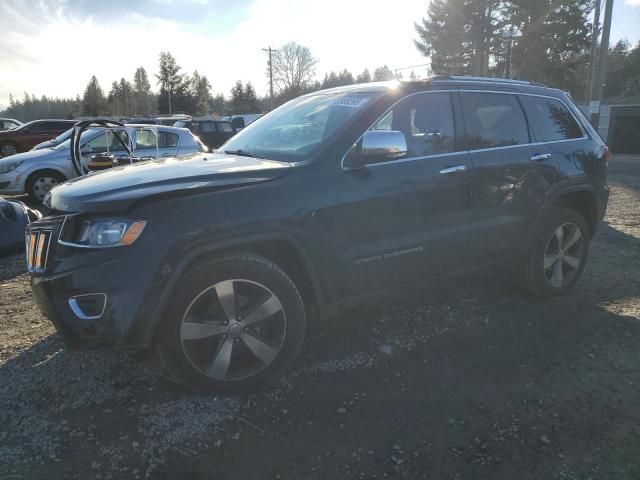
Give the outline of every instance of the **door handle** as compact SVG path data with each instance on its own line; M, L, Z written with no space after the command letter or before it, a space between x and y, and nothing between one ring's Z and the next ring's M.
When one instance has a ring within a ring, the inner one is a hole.
M532 156L530 158L531 161L538 162L551 159L552 155L548 153L544 153L546 154L535 154Z
M449 166L444 168L439 171L440 174L449 174L464 171L468 170L467 169L466 165L459 165L455 166Z

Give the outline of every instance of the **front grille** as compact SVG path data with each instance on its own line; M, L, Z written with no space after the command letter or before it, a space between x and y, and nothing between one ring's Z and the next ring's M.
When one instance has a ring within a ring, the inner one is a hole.
M45 271L51 240L53 233L51 230L31 230L26 232L26 255L28 271L31 273L41 273Z

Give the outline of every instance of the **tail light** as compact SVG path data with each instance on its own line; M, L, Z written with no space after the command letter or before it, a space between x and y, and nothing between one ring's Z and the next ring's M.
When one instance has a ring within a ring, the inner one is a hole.
M608 147L609 146L604 146L603 149L602 155L602 159L606 162L608 162L611 158L611 153Z

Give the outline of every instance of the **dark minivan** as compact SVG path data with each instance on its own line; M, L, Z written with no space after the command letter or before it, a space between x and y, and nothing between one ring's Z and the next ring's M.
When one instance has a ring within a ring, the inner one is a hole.
M216 153L144 163L70 181L53 189L45 201L51 212L28 229L28 263L34 293L42 309L69 342L135 349L157 345L171 374L193 388L226 392L249 390L265 384L291 365L302 345L308 318L331 315L342 308L445 276L495 264L512 264L521 287L541 297L560 296L575 285L584 270L590 242L605 211L609 193L606 181L608 149L567 93L530 83L480 78L437 76L426 81L363 84L316 92L294 99L238 133Z

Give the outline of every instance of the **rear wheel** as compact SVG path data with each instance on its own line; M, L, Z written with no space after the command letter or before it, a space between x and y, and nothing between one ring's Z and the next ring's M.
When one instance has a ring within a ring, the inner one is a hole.
M18 149L17 145L11 142L7 142L0 145L0 155L1 157L5 157L13 155L17 153L18 153Z
M33 173L28 180L26 186L26 191L32 198L34 200L41 203L48 192L54 187L65 180L63 176L59 173L51 170L43 170Z
M237 254L212 259L187 271L168 309L159 342L160 351L168 369L179 382L198 390L232 393L253 390L263 386L282 373L293 361L300 351L304 337L306 322L302 300L293 282L277 265L266 259L252 254Z
M521 283L525 290L536 295L550 297L560 295L573 288L583 273L587 260L589 241L589 232L584 218L574 210L562 207L553 207L547 217L544 226L528 253L521 267L520 276Z

